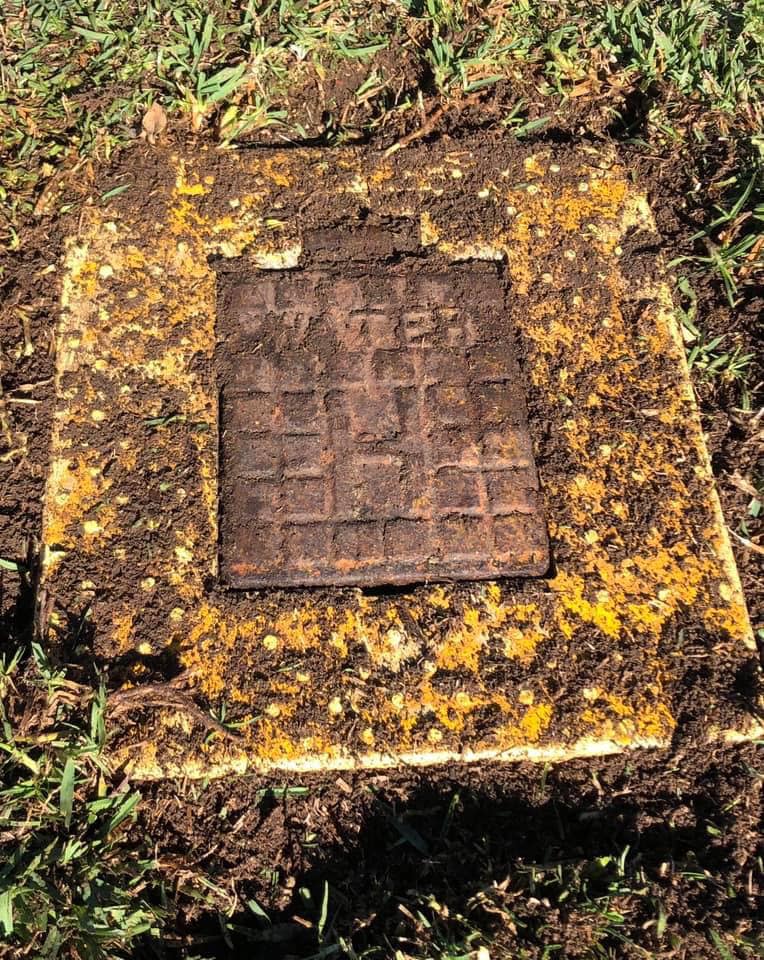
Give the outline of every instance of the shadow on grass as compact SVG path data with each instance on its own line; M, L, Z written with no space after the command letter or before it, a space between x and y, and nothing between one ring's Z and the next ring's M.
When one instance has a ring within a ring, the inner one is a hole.
M555 768L484 766L419 773L306 782L305 795L248 778L219 781L194 792L192 817L173 803L172 823L160 816L148 829L162 828L170 856L182 849L213 851L205 866L221 886L234 883L240 901L227 920L180 898L177 937L146 944L137 957L274 958L297 957L477 957L481 945L494 957L635 957L677 951L674 956L720 957L714 937L743 957L756 922L758 792L760 783L752 750L719 752L697 749L678 755L659 754L564 764ZM160 808L172 789L158 786L154 809Z

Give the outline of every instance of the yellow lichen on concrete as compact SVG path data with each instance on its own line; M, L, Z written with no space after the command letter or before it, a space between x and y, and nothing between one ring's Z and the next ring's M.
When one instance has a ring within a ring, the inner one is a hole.
M178 158L161 222L134 223L128 211L110 220L95 213L68 249L58 341L57 405L44 522L46 587L66 607L84 606L99 592L112 600L96 626L102 651L172 654L189 688L211 702L235 705L242 735L236 744L214 734L201 748L159 713L157 723L181 738L174 747L148 746L129 762L138 776L178 772L201 777L243 768L300 770L500 758L551 759L666 743L673 731L669 669L660 652L667 630L687 608L731 644L750 644L750 629L710 477L685 368L666 311L666 288L630 289L619 268L624 231L651 228L647 206L612 159L591 154L567 177L542 151L517 167L480 165L469 149L461 149L423 169L409 170L404 152L389 162L348 151L333 165L311 150L234 158L247 192L225 195L196 158ZM217 393L211 370L215 339L216 279L209 257L239 258L239 269L295 267L302 257L299 210L325 187L381 217L418 216L423 243L447 257L504 258L520 308L512 315L532 363L526 373L537 401L562 414L558 439L576 471L541 471L554 550L560 558L553 577L521 590L511 585L431 586L389 598L344 591L336 600L305 593L234 600L211 589L217 569ZM577 641L599 644L612 689L597 689L575 715L561 714L542 676L582 657ZM651 680L635 691L619 679L619 663L635 642ZM638 298L654 304L648 341L640 340L625 312ZM473 197L486 228L455 213L465 193ZM690 531L700 510L709 533L701 545ZM637 515L655 500L661 508L637 525ZM673 360L671 375L644 352ZM119 423L120 443L99 443ZM528 678L504 687L502 676ZM681 422L683 432L657 429Z

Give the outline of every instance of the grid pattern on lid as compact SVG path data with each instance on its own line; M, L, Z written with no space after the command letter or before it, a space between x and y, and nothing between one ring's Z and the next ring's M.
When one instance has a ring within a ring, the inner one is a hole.
M508 331L504 289L493 264L467 264L441 271L403 262L339 277L331 271L267 273L229 283L221 298L219 364L221 379L221 568L225 582L234 587L295 586L313 584L379 585L434 580L542 574L549 564L549 552L519 370Z

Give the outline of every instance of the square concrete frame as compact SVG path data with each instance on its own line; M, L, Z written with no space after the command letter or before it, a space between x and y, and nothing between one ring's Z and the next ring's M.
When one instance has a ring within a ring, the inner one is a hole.
M103 211L92 209L66 247L57 359L57 399L44 513L44 587L53 607L49 629L62 630L73 616L99 657L129 666L141 709L136 744L125 743L121 754L133 777L214 776L233 771L314 771L494 759L551 761L668 744L675 730L677 664L686 630L706 632L710 651L736 665L752 657L753 639L710 469L668 288L652 251L655 231L648 204L612 156L591 150L535 150L472 141L388 156L349 149L156 156L149 174ZM523 346L531 415L555 561L554 576L540 581L425 586L386 596L350 590L232 595L217 588L218 403L213 366L216 314L215 256L238 261L242 270L298 268L303 229L339 217L414 218L424 245L443 258L504 260L517 306L512 318ZM170 663L178 676L161 695L137 692L155 662ZM224 700L239 722L227 732L200 719L199 699L217 706ZM731 741L756 735L752 724L710 733Z

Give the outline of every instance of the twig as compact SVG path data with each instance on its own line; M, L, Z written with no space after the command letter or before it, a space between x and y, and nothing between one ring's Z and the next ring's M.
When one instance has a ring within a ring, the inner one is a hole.
M241 739L241 734L231 730L208 714L185 692L172 689L169 683L150 683L110 693L107 703L112 716L140 708L171 707L191 715L207 729L212 729L229 738L236 740Z
M453 101L438 108L428 117L420 127L401 138L384 152L384 157L387 158L416 140L429 135L437 125L445 114L456 108L461 110L465 107L478 103L481 93L476 93L457 101Z
M761 546L755 543L751 540L743 537L733 530L730 530L733 536L744 548L752 551L760 555L764 555L764 547Z

